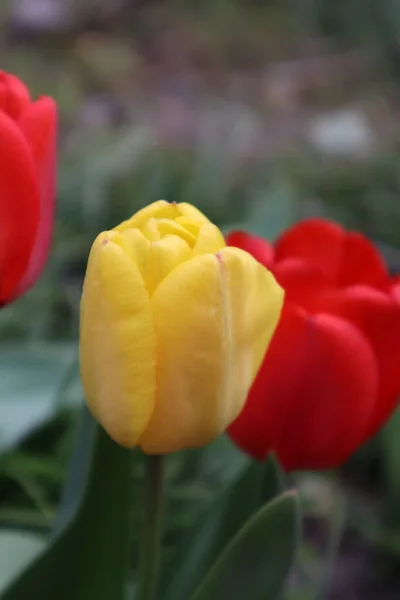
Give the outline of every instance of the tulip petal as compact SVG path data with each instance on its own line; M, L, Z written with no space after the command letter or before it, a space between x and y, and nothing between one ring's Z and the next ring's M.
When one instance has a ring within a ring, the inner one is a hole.
M366 286L354 286L342 291L328 294L319 299L319 309L341 317L351 322L367 336L375 353L379 369L379 390L377 400L365 436L365 440L372 436L386 421L397 405L400 392L400 303L394 295L385 293Z
M302 259L292 258L287 258L277 263L273 268L273 272L279 283L284 288L286 301L292 301L298 303L304 308L311 309L318 300L318 296L329 288L329 281L323 272Z
M6 72L0 71L0 110L5 113L14 120L17 120L24 109L28 107L31 102L29 91L23 82L15 76Z
M187 216L197 220L202 223L208 223L209 219L199 210L191 204L183 202L176 205L180 215L183 216Z
M229 434L238 445L259 460L263 460L271 449L275 451L286 470L329 468L335 467L347 458L361 443L376 401L378 376L376 360L368 340L356 327L344 320L331 315L321 314L311 316L291 305L286 305L271 345L253 386L244 409L238 418L229 429Z
M150 219L154 218L157 219L174 219L181 214L178 208L179 205L175 203L170 203L164 200L159 200L145 207L137 212L129 219L121 223L121 224L114 228L117 231L122 232L130 228L137 228L142 229Z
M143 232L149 240L154 241L159 240L166 235L175 235L180 237L187 242L187 244L191 247L195 246L196 239L194 235L181 225L174 220L161 218L157 219L151 218L142 229Z
M244 251L236 248L226 247L218 253L222 271L225 275L228 301L231 313L231 333L233 342L237 355L234 360L233 369L234 376L229 378L230 391L228 395L234 396L241 389L246 395L259 369L280 317L284 298L284 291L277 283L273 275ZM242 408L241 393L239 393L237 415Z
M5 303L10 301L18 295L18 285L28 265L32 248L35 240L39 220L40 198L37 174L31 152L26 140L16 124L0 110L0 161L2 172L0 181L0 303Z
M182 226L189 232L197 238L200 228L204 224L199 220L191 217L185 216L178 216L175 220L175 222Z
M364 236L356 232L348 232L346 237L338 283L339 287L344 287L358 284L367 285L381 289L385 291L389 289L389 277L385 263L382 256L376 247Z
M274 248L268 241L258 236L248 234L242 231L233 231L226 237L226 245L239 248L251 254L254 258L268 269L272 268L274 261Z
M159 284L173 269L183 262L191 258L192 252L188 244L181 238L174 235L167 235L163 238L154 242L150 242L142 233L139 229L128 229L118 236L113 237L113 242L121 246L128 255L136 264L145 282L149 294L152 295L154 291Z
M308 263L310 267L320 270L331 284L337 287L342 287L359 284L371 285L383 289L389 289L389 280L383 259L378 251L371 242L361 234L346 231L335 223L321 219L308 219L289 229L280 237L275 246L276 262L291 258L301 259Z
M137 212L129 219L123 222L114 229L118 231L122 232L130 228L141 228L146 225L147 221L152 218L163 219L175 219L181 216L187 216L195 219L201 223L205 223L210 221L199 210L187 203L180 203L178 204L174 202L170 203L164 200L159 200L145 207Z
M398 275L397 275L391 278L391 288L398 301L400 301L400 276Z
M206 444L223 431L242 409L250 384L254 378L278 319L283 299L283 293L271 274L246 253L232 248L225 248L216 255L208 254L197 257L177 267L157 288L152 298L152 305L157 342L158 372L158 386L156 406L148 428L139 443L146 453L165 453Z
M143 278L146 279L150 249L150 242L139 229L127 229L118 236L113 236L113 242L121 246L125 252L136 264Z
M217 227L211 223L203 223L199 230L197 239L192 252L193 257L204 254L217 252L226 246L223 235Z
M164 212L168 213L173 205L164 200L160 200L143 208L137 212L130 218L120 224L113 229L121 233L127 229L132 228L142 228L150 218L157 217L161 214L164 216ZM165 215L166 217L169 215Z
M161 240L150 243L150 248L149 259L146 276L146 282L148 290L151 296L160 283L169 273L179 265L187 260L191 257L191 249L187 243L183 239L173 235L168 235Z
M156 345L149 296L139 269L118 243L119 234L115 232L106 232L97 237L90 253L81 306L80 355L82 380L88 405L94 416L116 442L127 447L134 447L148 424L154 408L156 392Z
M54 211L56 179L56 140L57 110L55 102L50 97L44 97L31 104L22 114L19 121L19 126L29 145L35 162L38 175L40 192L40 216L35 240L27 269L18 287L18 293L21 294L33 284L42 269L47 258L52 235Z
M316 269L324 273L327 278L333 282L337 278L343 256L343 247L345 235L345 231L338 224L322 219L307 219L292 227L285 231L277 241L275 245L275 258L276 262L289 258L295 258L303 260Z

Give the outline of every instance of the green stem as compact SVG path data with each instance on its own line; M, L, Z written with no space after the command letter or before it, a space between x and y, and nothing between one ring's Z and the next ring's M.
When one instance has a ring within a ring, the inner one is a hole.
M139 600L153 600L156 594L159 563L160 547L162 524L163 486L164 480L164 461L163 456L156 455L152 456L146 456L144 490L144 512L143 535L142 544L140 550L139 579Z

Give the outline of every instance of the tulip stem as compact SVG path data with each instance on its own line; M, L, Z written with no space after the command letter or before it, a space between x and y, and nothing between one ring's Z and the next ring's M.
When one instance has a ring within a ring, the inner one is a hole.
M163 490L164 478L164 457L160 455L150 455L146 457L145 470L144 493L143 498L144 504L143 538L140 550L139 577L139 600L154 600L157 587L162 523Z

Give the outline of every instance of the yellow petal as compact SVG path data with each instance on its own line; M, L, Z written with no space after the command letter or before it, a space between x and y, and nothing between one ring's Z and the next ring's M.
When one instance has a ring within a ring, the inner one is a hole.
M181 238L174 235L167 235L162 239L150 244L150 250L147 271L145 275L147 288L151 295L162 280L175 268L181 263L187 260L191 257L191 249L187 243Z
M154 218L150 218L141 228L141 230L146 238L151 242L153 242L161 239L161 234L158 228L158 220Z
M162 236L169 234L173 234L180 237L187 242L188 245L192 247L195 245L196 240L195 236L191 233L184 227L175 221L166 219L158 219L157 222L157 227Z
M229 417L232 421L238 416L242 409L249 389L259 369L275 330L278 323L284 300L284 291L278 284L272 274L249 254L237 248L227 247L218 252L222 273L222 286L224 291L227 323L226 328L230 333L233 351L229 368L231 374L225 380L226 387L225 392L231 403L229 407L231 413Z
M269 272L246 253L236 249L224 248L218 255L206 254L182 264L160 283L152 298L152 305L157 342L158 372L158 388L156 405L148 427L138 444L148 453L166 453L206 444L223 431L236 417L242 408L249 389L278 319L284 294Z
M186 216L191 217L203 223L207 223L211 221L199 210L190 204L188 203L178 203L177 206L180 216Z
M80 342L80 357L82 381L89 408L95 417L115 441L124 446L134 447L148 424L154 409L156 390L155 338L148 292L138 268L122 247L112 242L116 232L107 232L97 237L90 254L84 286L81 307Z
M193 249L193 256L209 253L215 253L217 252L226 246L224 238L222 234L218 228L211 223L204 223L201 227L199 231L196 243Z
M129 219L123 222L113 229L122 232L129 228L142 228L150 218L170 218L172 219L179 215L176 203L170 203L164 200L159 200L145 207L137 212Z
M137 266L144 280L147 276L147 274L150 250L150 242L139 229L128 229L120 234L117 232L110 232L112 235L111 240L122 248L125 252Z
M180 216L188 216L200 221L202 223L209 222L206 216L193 206L188 203L180 203L178 204L174 202L170 203L164 200L159 200L141 209L130 218L114 228L117 231L122 232L130 228L137 228L141 229L149 219L156 218L175 219Z
M190 233L196 237L197 237L201 226L203 225L203 222L197 219L190 217L184 216L180 216L175 219L176 224L177 223L178 223L187 229Z

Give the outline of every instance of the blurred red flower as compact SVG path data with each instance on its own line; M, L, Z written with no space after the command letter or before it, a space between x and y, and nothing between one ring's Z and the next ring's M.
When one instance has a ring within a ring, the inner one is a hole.
M228 236L227 243L246 250L272 271L286 292L283 313L270 347L250 392L245 408L228 431L236 445L261 461L273 450L286 470L334 468L343 462L384 424L396 407L400 389L400 280L390 278L382 258L376 248L361 234L347 231L335 223L321 219L309 219L289 229L272 245L263 239L241 232L234 232Z
M0 304L4 305L24 293L35 281L43 268L48 252L52 230L55 189L56 147L56 104L50 97L42 97L33 103L25 85L16 77L10 74L0 71L0 263Z

